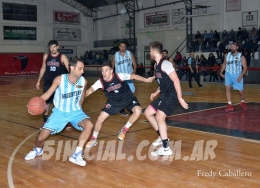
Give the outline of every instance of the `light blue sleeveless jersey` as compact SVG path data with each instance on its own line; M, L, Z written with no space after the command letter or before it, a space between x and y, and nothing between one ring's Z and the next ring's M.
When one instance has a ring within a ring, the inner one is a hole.
M225 71L231 74L238 74L242 72L242 55L241 53L237 53L236 57L235 55L234 57L230 51L226 57L226 67Z
M85 81L84 77L81 76L77 81L76 83L71 83L68 78L68 74L62 74L61 77L61 81L59 86L55 92L54 98L53 102L55 107L61 111L66 112L70 112L74 111L81 110L80 102L85 85Z
M132 63L132 55L130 51L126 50L125 53L125 54L123 57L120 53L120 51L116 52L114 56L115 62L115 72L118 73L123 73L132 74L133 70Z

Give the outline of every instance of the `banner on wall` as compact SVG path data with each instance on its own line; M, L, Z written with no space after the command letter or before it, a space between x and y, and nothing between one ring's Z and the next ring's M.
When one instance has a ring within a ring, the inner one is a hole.
M3 26L4 36L4 40L37 40L37 36L36 27L29 27L11 26Z
M80 24L80 13L71 12L59 11L53 11L53 17L54 23L69 24Z
M240 11L241 9L241 0L226 0L226 12L235 11Z
M169 25L169 11L163 11L159 12L149 13L144 14L144 27L160 26L165 25Z
M254 27L258 28L258 11L253 11L249 12L242 12L242 27Z
M63 41L80 41L81 39L81 29L64 28L53 28L53 36L54 40Z
M72 58L76 56L77 52L76 51L76 46L60 46L58 50L59 52L65 55L69 58L69 57L73 57Z
M186 21L185 17L186 13L185 9L175 9L173 10L172 11L172 23L173 25L178 24L182 24L186 23Z
M0 76L11 76L26 75L30 75L39 74L42 65L43 55L42 53L0 53L0 65L1 67L0 72Z

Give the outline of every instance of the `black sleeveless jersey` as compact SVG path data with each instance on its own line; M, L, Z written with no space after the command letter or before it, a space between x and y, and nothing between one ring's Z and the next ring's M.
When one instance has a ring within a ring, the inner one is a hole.
M161 68L163 61L168 61L164 59L166 58L162 58L157 66L157 63L155 64L156 76L157 81L160 87L160 95L163 96L172 96L177 99L177 94L174 85L173 81L171 79L166 72L164 72Z
M110 102L119 103L124 103L130 100L132 100L133 92L132 94L131 90L126 82L122 81L116 73L113 73L113 76L111 80L109 81L104 80L102 76L100 79L101 83L103 87L102 88L103 91L106 96Z
M52 84L53 81L55 77L59 76L59 75L67 73L67 70L64 64L61 60L62 54L60 53L59 52L58 56L54 57L50 54L48 54L45 64L46 64L46 70L44 76L44 83L51 84Z

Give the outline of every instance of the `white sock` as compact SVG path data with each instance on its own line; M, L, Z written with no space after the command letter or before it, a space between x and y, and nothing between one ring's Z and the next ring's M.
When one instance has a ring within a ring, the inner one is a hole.
M83 148L78 146L77 145L75 153L77 153L81 151L82 151Z
M129 129L132 125L130 122L127 122L125 126L126 127Z
M231 105L233 103L230 101L227 103Z
M240 101L244 103L245 101L246 100L242 100Z
M94 130L93 135L96 139L97 138L99 133L100 132L95 132Z
M41 148L35 147L35 148L38 153L44 148Z

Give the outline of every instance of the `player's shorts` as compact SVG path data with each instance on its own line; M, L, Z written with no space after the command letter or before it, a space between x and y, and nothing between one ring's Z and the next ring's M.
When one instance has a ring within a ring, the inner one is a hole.
M155 111L159 110L165 113L166 115L167 116L172 115L175 106L178 101L178 99L174 96L160 96L160 97L153 101L150 105Z
M89 119L91 118L87 115L81 110L70 112L63 112L56 108L53 108L52 113L45 124L44 124L43 128L48 130L52 131L51 134L55 134L61 132L67 124L69 122L71 123L73 127L81 131L83 130L83 127L79 126L79 123L83 121L85 119Z
M129 111L132 112L132 109L136 106L140 106L140 104L135 96L134 95L131 99L126 101L127 102L118 103L110 102L109 100L105 103L105 107L100 110L103 111L107 113L111 116L111 115L115 115L119 113L123 108L125 108Z
M47 101L46 99L46 104L53 104L53 102L55 91L50 97ZM43 89L43 93L44 93L51 87L52 83L48 84L44 84Z
M135 92L135 88L133 80L125 80L125 81L129 86L133 94Z
M238 90L240 91L244 90L243 83L243 77L240 82L237 82L237 79L240 75L240 73L236 74L231 74L227 72L225 74L225 86L231 86L234 90Z

